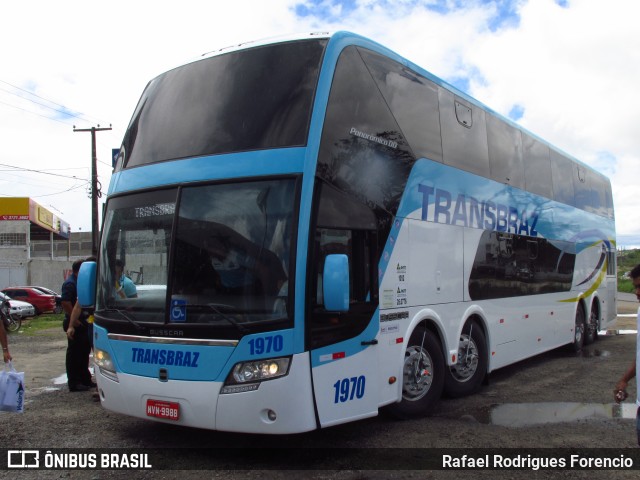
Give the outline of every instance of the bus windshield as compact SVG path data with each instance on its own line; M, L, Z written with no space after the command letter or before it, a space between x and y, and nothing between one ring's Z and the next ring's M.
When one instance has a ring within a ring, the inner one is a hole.
M296 204L296 179L288 178L227 184L212 184L165 190L115 198L110 201L106 212L98 281L97 318L124 321L136 325L140 322L209 325L240 334L288 324L292 310L289 305L288 284L291 268L294 211Z
M181 158L271 148L302 146L306 144L312 104L326 40L307 40L265 46L216 56L182 66L157 77L148 84L138 104L124 138L121 150L124 161L118 161L118 169Z

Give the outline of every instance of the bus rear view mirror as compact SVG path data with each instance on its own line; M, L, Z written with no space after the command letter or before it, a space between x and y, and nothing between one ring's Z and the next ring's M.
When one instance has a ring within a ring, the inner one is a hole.
M349 264L347 255L343 254L331 254L326 257L324 266L323 277L323 291L325 310L332 311L345 312L349 310Z
M91 307L95 305L96 289L96 273L97 267L96 262L87 261L82 263L78 275L77 283L78 301L82 307Z

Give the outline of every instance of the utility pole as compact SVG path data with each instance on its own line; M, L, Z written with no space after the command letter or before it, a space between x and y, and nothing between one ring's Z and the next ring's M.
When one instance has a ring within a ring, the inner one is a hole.
M98 249L98 234L99 230L98 217L98 183L97 166L96 143L96 131L103 131L112 130L111 126L107 128L106 127L100 128L100 125L88 129L76 129L74 125L74 132L91 132L92 142L92 163L91 186L92 212L92 255L97 257Z

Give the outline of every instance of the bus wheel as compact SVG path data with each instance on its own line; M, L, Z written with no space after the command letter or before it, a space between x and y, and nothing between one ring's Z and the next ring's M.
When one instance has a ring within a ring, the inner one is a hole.
M479 389L486 374L487 366L487 349L485 336L479 324L475 321L468 321L464 327L460 337L456 364L450 367L445 378L444 390L447 395L455 398L471 394Z
M394 416L404 419L422 416L429 414L441 397L444 383L445 366L442 351L439 343L431 332L424 328L416 328L410 338L404 356L402 387L402 398L401 402L390 405L388 409Z
M598 335L599 313L597 304L596 300L592 305L589 321L586 326L586 329L584 337L584 344L588 345L596 341Z
M585 337L584 333L585 329L585 314L584 307L582 303L578 303L576 314L574 332L574 340L572 345L574 352L580 352L584 345Z

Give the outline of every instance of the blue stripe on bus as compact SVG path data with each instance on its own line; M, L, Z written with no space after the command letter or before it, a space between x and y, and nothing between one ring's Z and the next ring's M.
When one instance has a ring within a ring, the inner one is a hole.
M168 162L163 162L132 168L115 173L110 184L109 195L141 189L166 186L187 182L197 182L205 179L214 181L219 179L302 173L303 168L305 148L297 147L296 148L278 149L198 157Z

